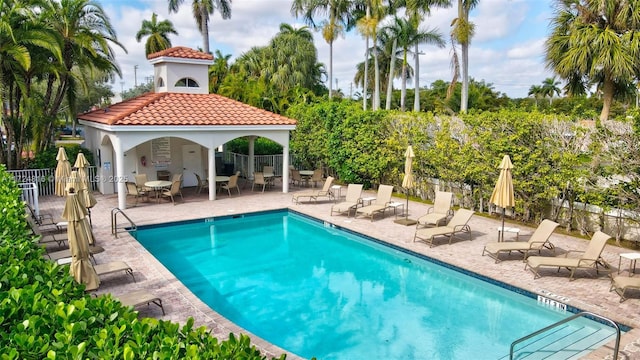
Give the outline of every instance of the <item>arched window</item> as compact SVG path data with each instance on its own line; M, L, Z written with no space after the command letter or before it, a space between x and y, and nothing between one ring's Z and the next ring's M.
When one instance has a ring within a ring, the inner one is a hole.
M175 87L182 87L195 88L199 87L198 83L193 79L189 78L182 78L176 82Z
M157 86L159 87L163 87L165 86L163 78L159 78L158 81L158 82Z

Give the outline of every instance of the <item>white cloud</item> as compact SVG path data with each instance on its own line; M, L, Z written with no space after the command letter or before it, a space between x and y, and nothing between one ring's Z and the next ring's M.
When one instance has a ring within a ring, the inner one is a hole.
M531 85L540 83L544 78L552 76L544 69L543 54L544 35L550 14L550 0L481 0L471 15L471 21L476 24L476 34L472 41L470 49L470 77L494 84L495 90L505 92L512 97L524 97ZM118 33L118 40L129 50L127 54L116 48L116 57L124 76L113 85L115 91L131 88L136 80L139 84L152 74L152 67L146 59L144 52L144 39L141 43L135 42L135 35L140 28L143 19L150 19L153 12L157 13L160 20L169 19L180 34L171 38L173 45L202 48L202 37L196 27L191 10L191 1L184 1L179 12L169 14L167 2L159 0L142 1L132 0L111 2L101 1ZM217 12L211 19L210 28L211 50L219 49L235 58L255 46L265 46L278 31L280 23L288 23L297 27L304 26L302 19L296 19L290 13L291 0L247 0L232 2L232 18L224 21ZM334 44L333 71L344 93L348 94L358 63L364 61L365 40L354 30L343 38L338 39ZM448 42L446 49L440 49L430 46L420 46L425 55L420 56L420 85L425 86L439 79L447 81L451 79L451 46ZM437 28L449 43L450 23L457 15L457 9L455 5L447 9L433 9L431 16L422 23L424 27ZM329 48L319 32L313 32L319 60L329 67ZM535 29L538 38L530 38Z

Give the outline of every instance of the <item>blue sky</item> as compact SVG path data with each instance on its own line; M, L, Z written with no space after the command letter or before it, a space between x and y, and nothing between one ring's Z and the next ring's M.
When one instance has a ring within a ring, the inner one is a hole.
M526 97L531 85L540 85L545 78L554 76L544 65L544 42L549 31L549 25L553 12L553 0L480 0L478 7L471 14L471 20L477 27L470 49L470 77L492 84L494 89L513 97ZM140 83L152 75L152 67L146 59L144 52L144 38L140 44L134 39L144 19L150 19L153 12L157 13L160 20L169 19L180 35L170 37L174 46L202 47L202 37L196 27L191 11L191 0L185 0L178 13L168 14L168 0L98 0L109 16L127 53L116 47L116 59L123 73L123 78L115 80L113 87L115 92L133 87L135 82ZM291 0L234 0L232 4L232 17L228 20L222 20L218 13L213 16L210 26L211 50L219 49L225 54L231 54L233 59L255 46L264 46L278 31L279 25L284 22L299 27L305 25L290 14ZM346 95L361 90L352 85L356 64L364 60L365 42L360 35L353 31L334 42L334 80ZM438 79L450 81L452 77L450 68L451 48L450 43L443 50L433 46L422 46L421 51L426 53L420 57L420 86L426 86ZM423 27L436 28L448 40L451 20L457 16L455 6L448 9L436 9L423 23ZM314 34L319 60L328 66L329 48L318 32Z

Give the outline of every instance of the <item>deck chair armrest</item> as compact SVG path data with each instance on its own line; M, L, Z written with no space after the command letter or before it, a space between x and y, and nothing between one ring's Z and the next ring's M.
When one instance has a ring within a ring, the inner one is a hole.
M535 246L533 245L542 246L548 241L535 241L530 243L530 247Z
M433 207L429 207L426 212L426 214L428 214L434 212L435 207L431 206Z
M453 229L454 229L455 232L464 231L470 231L470 228L468 224L463 224L465 225L455 225Z

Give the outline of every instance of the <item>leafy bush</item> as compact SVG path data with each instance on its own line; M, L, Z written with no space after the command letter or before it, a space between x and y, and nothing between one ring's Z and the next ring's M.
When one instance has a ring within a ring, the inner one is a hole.
M49 147L44 151L39 153L27 164L27 168L34 169L55 168L57 165L56 157L58 152L58 147ZM75 163L78 153L83 152L87 160L91 165L95 165L93 158L93 153L88 149L76 144L63 144L68 158L72 166Z
M139 319L137 313L110 296L93 297L84 292L84 285L77 284L69 274L69 268L43 259L44 250L36 245L37 239L27 233L24 206L20 199L20 191L10 174L0 164L0 203L2 207L0 219L0 293L0 353L3 359L168 359L266 359L251 343L248 336L230 334L229 340L221 341L211 336L205 327L194 328L194 318L189 318L184 326L171 322L150 318ZM285 359L284 353L279 359Z
M281 145L269 139L260 137L255 140L254 145L254 154L259 155L275 155L282 154L283 149ZM249 140L245 138L237 138L230 141L225 145L228 151L241 154L248 155L249 151Z

